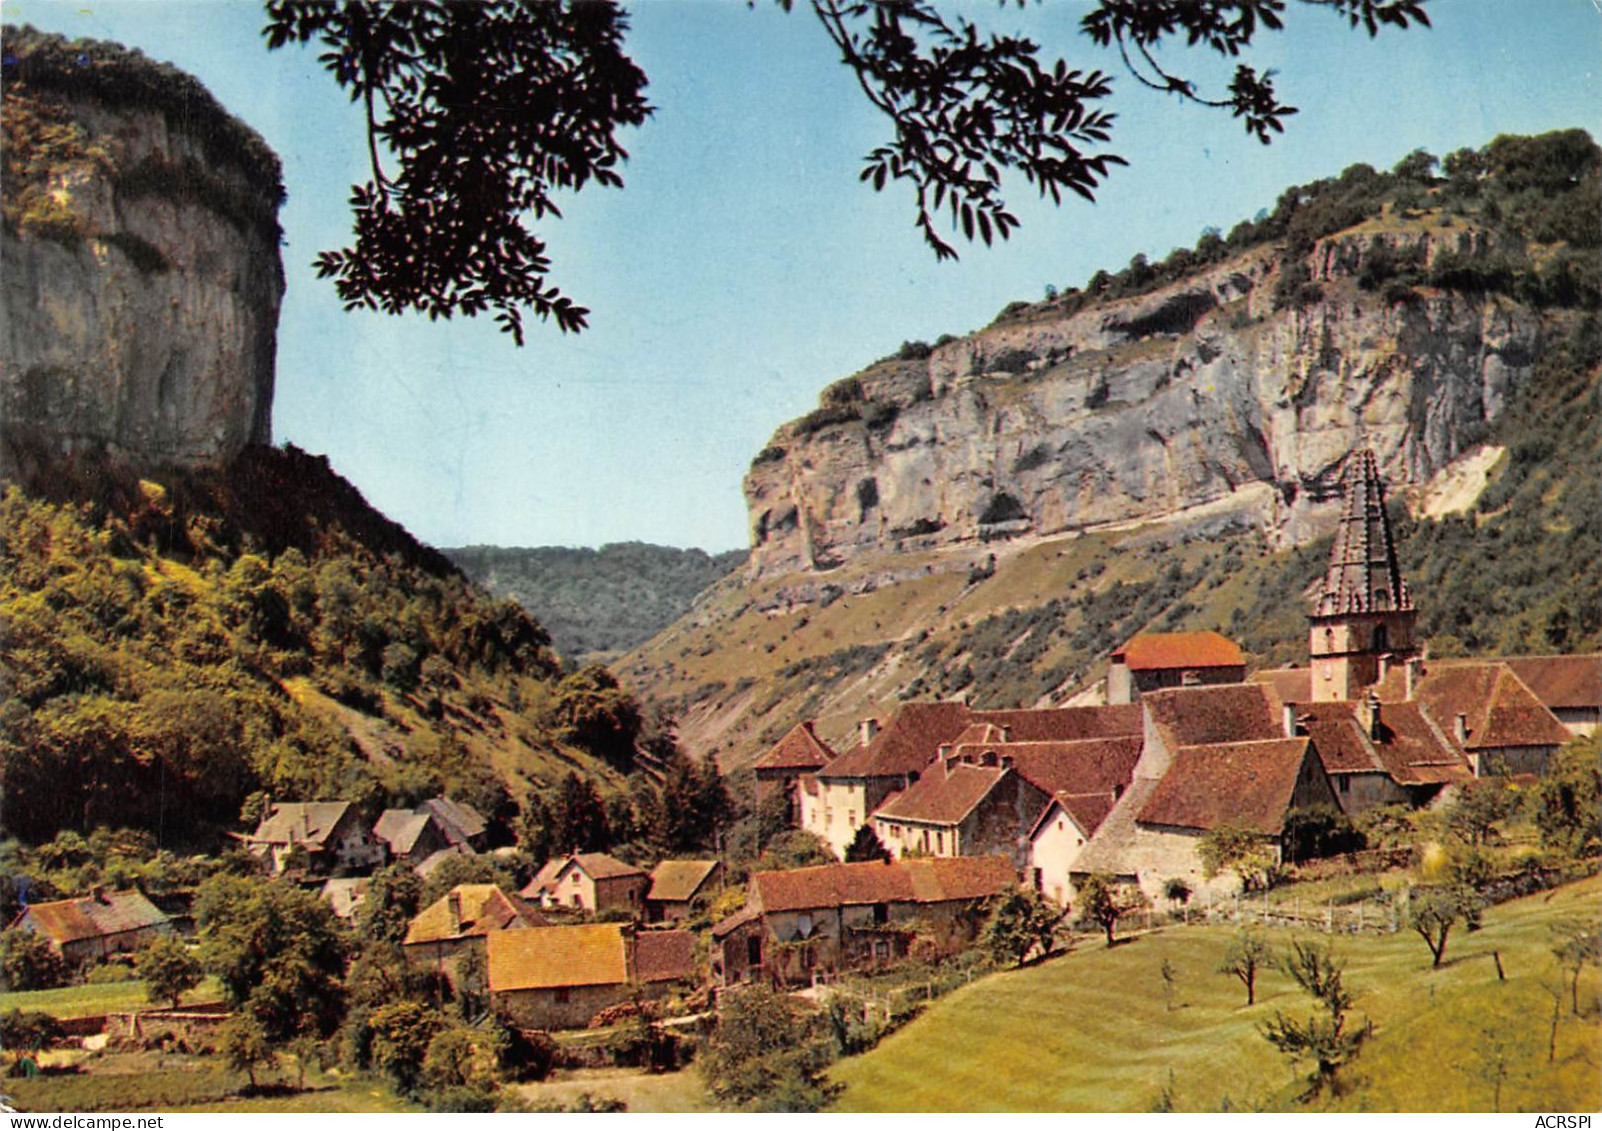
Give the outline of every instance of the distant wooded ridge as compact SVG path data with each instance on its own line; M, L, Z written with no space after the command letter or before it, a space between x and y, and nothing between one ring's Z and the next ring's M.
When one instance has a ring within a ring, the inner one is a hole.
M680 549L637 542L608 544L600 548L474 546L442 550L457 566L496 597L516 600L546 627L558 652L569 660L590 654L626 651L640 645L687 612L698 594L746 562L745 549L709 554L699 549Z

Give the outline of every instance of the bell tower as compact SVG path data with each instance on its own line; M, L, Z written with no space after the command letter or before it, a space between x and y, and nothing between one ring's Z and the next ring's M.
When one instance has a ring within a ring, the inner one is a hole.
M1371 449L1351 453L1344 469L1342 511L1326 573L1310 622L1310 661L1314 702L1356 699L1381 679L1383 665L1417 655L1416 612L1397 563L1377 461Z

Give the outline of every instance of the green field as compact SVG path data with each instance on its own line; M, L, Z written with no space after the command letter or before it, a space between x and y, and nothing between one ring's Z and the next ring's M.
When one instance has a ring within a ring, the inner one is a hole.
M837 1108L846 1111L1143 1111L1156 1105L1166 1085L1176 1110L1294 1109L1302 1078L1259 1034L1258 1025L1278 1010L1306 1016L1310 1000L1277 970L1260 976L1256 1006L1247 1008L1239 982L1214 971L1232 931L1213 927L1167 927L1108 950L1094 938L1080 937L1073 952L1038 967L994 976L955 992L867 1054L836 1064L831 1078L847 1086ZM1598 1023L1598 974L1589 968L1580 983L1581 1017L1571 1017L1565 989L1554 1061L1546 1059L1553 1000L1542 984L1558 977L1549 948L1549 925L1566 921L1595 922L1602 902L1602 877L1490 909L1478 933L1453 932L1442 968L1431 971L1426 946L1416 935L1341 937L1335 947L1346 962L1346 984L1358 993L1356 1012L1373 1019L1374 1035L1350 1069L1346 1094L1312 1104L1314 1111L1492 1111L1496 1076L1502 1076L1501 1110L1591 1111L1602 1105L1602 1029ZM1164 1000L1159 970L1165 958L1178 975L1171 1008ZM1507 981L1498 981L1492 950L1500 952ZM1283 948L1289 936L1279 931L1266 937Z
M63 1019L167 1007L167 1003L152 1003L147 999L145 984L141 980L94 985L82 985L46 990L0 993L0 1014L15 1009L44 1012ZM214 978L207 978L199 986L183 995L182 1004L218 1000L222 994L221 984Z
M616 1099L626 1103L630 1113L695 1113L715 1111L699 1072L692 1067L679 1072L654 1075L631 1069L594 1069L555 1073L551 1079L540 1083L519 1086L516 1090L531 1104L553 1102L570 1105L586 1092L596 1099Z

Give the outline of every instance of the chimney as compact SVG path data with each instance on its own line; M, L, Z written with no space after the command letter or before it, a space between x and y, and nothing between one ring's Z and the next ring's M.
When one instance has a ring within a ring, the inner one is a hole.
M1005 744L1012 742L1012 727L1009 725L1003 725L999 728L1000 732L1000 742Z
M878 719L868 718L859 721L859 733L861 745L866 746L872 741L879 731Z
M1286 702L1282 707L1282 726L1284 738L1292 738L1296 736L1296 728L1295 705Z
M1382 735L1382 726L1380 714L1381 705L1377 695L1371 690L1368 695L1365 703L1368 720L1368 735L1371 740L1379 740Z
M948 743L942 743L937 748L938 757L942 760L950 759L953 749L952 744Z
M1466 714L1462 712L1457 712L1454 718L1454 736L1459 745L1465 744L1468 736L1468 729L1466 723Z
M1012 754L1002 753L999 759L999 764L1001 768L1006 769L1012 768L1014 761Z
M1383 653L1378 659L1378 680L1383 682L1388 672L1390 664L1393 658L1390 653Z
M447 897L447 903L453 934L459 933L462 925L462 908L460 891L452 890Z
M1407 660L1404 667L1405 685L1405 699L1410 702L1415 699L1416 686L1421 673L1422 664L1421 660L1415 657Z

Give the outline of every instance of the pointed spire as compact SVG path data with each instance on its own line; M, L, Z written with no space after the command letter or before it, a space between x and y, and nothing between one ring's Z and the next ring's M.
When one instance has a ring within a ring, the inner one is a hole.
M1370 448L1349 455L1343 477L1343 506L1326 576L1317 603L1317 616L1412 609L1411 597L1397 563L1376 456Z

